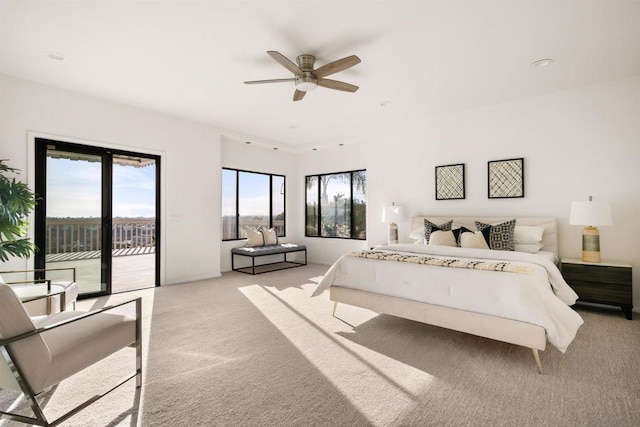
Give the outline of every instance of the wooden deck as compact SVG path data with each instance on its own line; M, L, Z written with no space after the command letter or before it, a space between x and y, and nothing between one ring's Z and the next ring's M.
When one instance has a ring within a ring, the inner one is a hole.
M151 287L155 286L155 252L153 247L144 248L117 249L113 251L112 292L115 293ZM65 255L60 257L47 256L47 268L55 268L76 267L76 279L81 293L102 291L99 277L100 265L99 251L89 251L54 255ZM48 278L60 280L70 280L70 271L48 272Z
M46 255L46 262L70 261L74 260L91 259L96 259L101 257L101 253L98 249L93 251L71 252ZM137 247L117 249L112 249L112 257L128 256L132 255L151 254L155 253L155 246L149 246L145 247Z

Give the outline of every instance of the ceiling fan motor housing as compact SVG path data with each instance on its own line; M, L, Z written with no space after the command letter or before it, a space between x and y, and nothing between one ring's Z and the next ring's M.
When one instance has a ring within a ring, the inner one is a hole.
M295 85L297 90L306 92L314 90L317 88L317 79L313 76L312 71L314 70L314 66L316 58L312 55L308 54L304 54L297 56L296 60L299 68L304 72L305 76L296 75Z
M303 71L306 72L311 72L314 70L314 66L316 58L312 55L308 54L304 54L297 56L296 60L299 68Z

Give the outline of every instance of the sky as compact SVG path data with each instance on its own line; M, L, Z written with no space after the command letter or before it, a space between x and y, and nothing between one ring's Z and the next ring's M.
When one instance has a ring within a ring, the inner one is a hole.
M101 216L101 162L74 161L67 159L47 158L47 217L68 217L85 218ZM139 217L150 218L155 217L155 165L139 168L115 164L113 170L113 217Z
M239 212L241 216L269 216L269 175L258 173L244 172L240 172L240 201ZM222 216L235 215L236 179L236 170L222 169ZM274 201L280 194L280 187L275 184L274 191ZM278 179L281 181L284 179L278 176L274 176L274 185ZM280 212L275 212L276 215Z

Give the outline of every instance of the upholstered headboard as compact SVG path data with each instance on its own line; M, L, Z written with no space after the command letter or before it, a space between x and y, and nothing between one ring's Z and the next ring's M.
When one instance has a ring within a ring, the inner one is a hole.
M534 226L543 225L545 229L541 243L545 246L540 250L552 252L557 256L559 255L558 244L558 228L557 219L553 217L516 217L516 226ZM411 230L415 230L424 226L424 218L436 224L441 224L453 219L453 227L463 226L472 230L476 230L475 225L475 220L489 224L495 224L511 220L515 217L484 217L480 216L474 217L436 216L420 216L412 218L412 223Z

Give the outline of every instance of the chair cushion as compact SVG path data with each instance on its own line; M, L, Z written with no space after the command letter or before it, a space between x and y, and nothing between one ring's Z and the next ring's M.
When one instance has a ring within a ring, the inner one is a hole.
M51 288L53 292L65 291L66 309L68 310L72 309L77 299L79 291L77 283L73 282L53 282ZM21 298L43 295L47 293L47 288L46 284L30 284L28 285L13 285L12 288L17 295ZM48 315L48 304L47 299L41 299L24 303L25 308L31 317L37 316ZM58 295L50 298L51 302L51 313L56 313L60 311L60 296Z
M32 387L42 381L47 375L47 371L52 360L49 349L42 337L36 335L9 345L9 348L15 357L15 361L23 371L26 380ZM33 331L36 327L22 304L10 285L0 284L0 338L11 338L17 335ZM0 387L15 388L15 381L11 383L1 382Z
M128 316L108 313L100 313L43 333L43 338L51 352L52 360L47 377L37 383L38 390L44 390L77 373L100 360L136 342L136 320ZM35 321L36 326L41 327L54 324L84 314L84 312L68 311L52 315Z

